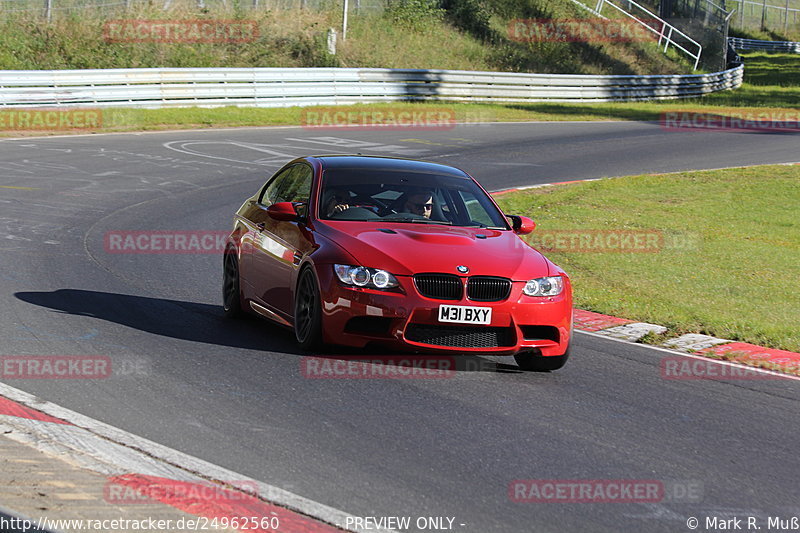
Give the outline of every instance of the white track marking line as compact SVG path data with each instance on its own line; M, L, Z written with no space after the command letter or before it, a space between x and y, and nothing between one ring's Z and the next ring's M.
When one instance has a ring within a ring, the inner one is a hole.
M17 435L20 441L30 444L50 453L68 450L71 458L91 469L100 468L102 473L116 472L118 467L125 472L137 472L144 464L158 472L171 472L184 478L210 480L225 483L233 480L250 484L258 489L253 495L270 502L346 530L344 526L346 518L354 515L317 502L261 481L251 478L127 432L37 397L26 392L0 383L0 395L31 408L76 425L68 431L62 428L42 430L46 427L59 425L49 422L20 422L27 419L15 417L0 417L0 427L9 425L38 433L34 435ZM370 532L397 533L392 530L369 529ZM347 530L359 533L363 531L355 528ZM56 439L68 439L68 444ZM46 438L42 441L38 440L42 436Z

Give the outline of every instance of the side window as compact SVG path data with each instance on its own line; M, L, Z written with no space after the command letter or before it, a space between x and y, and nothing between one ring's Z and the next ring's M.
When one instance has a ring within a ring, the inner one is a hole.
M487 226L492 226L493 222L477 198L470 191L458 191L467 210L470 221L478 222Z
M310 166L303 164L298 164L287 169L272 180L268 185L259 201L263 205L268 206L278 202L290 202L303 204L297 206L297 211L301 216L305 216L307 212L312 183L313 171Z
M282 192L282 201L298 203L303 203L307 207L311 192L313 173L312 168L304 164L300 164L293 167L290 172L290 176L287 182L287 187Z
M271 180L262 194L258 201L261 205L268 206L279 201L277 198L279 197L281 189L286 187L285 182L289 178L290 174L295 167L288 168Z

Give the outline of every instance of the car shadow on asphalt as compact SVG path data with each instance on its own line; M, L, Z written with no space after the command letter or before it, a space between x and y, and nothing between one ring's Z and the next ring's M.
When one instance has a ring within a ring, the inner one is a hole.
M22 301L58 312L72 315L92 317L156 335L178 339L236 348L282 352L293 354L301 354L290 331L266 321L247 316L240 320L230 320L223 317L221 305L216 305L185 301L78 289L60 289L47 292L16 292L15 297Z
M297 346L292 331L257 317L247 315L240 320L225 319L220 305L78 289L59 289L45 292L16 292L15 297L22 301L58 312L72 315L92 317L156 335L190 341L230 347L283 353L302 356L308 368L342 369L342 364L313 367L314 361L319 359L349 362L351 371L357 361L384 367L391 374L391 367L398 376L423 369L450 372L487 372L518 373L522 371L516 366L470 354L429 355L386 351L382 348L370 347L361 350L339 347L326 347L323 353L304 352Z

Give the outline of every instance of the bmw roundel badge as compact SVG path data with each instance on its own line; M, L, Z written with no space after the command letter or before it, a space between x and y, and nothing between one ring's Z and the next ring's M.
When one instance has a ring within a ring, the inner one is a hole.
M463 265L459 265L458 267L457 265L457 271L460 273L465 274L469 272L469 268L467 266Z

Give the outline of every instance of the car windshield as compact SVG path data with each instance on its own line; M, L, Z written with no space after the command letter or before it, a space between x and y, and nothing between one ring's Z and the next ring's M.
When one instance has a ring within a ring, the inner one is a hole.
M329 169L324 172L318 214L320 219L377 222L392 222L416 224L438 224L508 230L505 218L482 189L470 178L424 172L364 169Z

